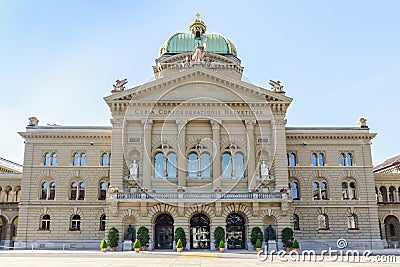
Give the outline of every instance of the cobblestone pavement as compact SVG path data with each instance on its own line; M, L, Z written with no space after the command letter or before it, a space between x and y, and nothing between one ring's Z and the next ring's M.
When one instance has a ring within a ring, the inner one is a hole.
M195 266L203 267L212 266L227 266L231 267L238 266L286 266L370 266L377 266L379 264L385 266L399 266L400 260L400 256L389 256L395 254L399 255L398 250L392 253L385 251L385 255L375 252L373 256L369 257L370 262L366 262L362 256L359 262L348 262L347 258L340 258L333 260L327 257L322 261L304 260L296 261L295 256L290 259L287 255L279 259L277 255L271 262L270 258L265 261L261 261L258 257L256 253L243 252L231 253L195 252L185 252L181 253L156 251L146 251L138 253L132 252L111 252L103 253L99 251L0 251L0 267L7 266L23 267L50 266L66 266L83 267L94 266L98 267L119 266Z

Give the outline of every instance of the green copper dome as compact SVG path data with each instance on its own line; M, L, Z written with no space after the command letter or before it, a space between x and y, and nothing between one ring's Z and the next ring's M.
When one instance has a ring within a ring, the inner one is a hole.
M217 33L209 33L203 34L200 38L196 38L192 33L188 32L189 33L177 33L168 38L163 44L160 49L160 56L166 53L171 54L177 54L182 53L193 52L195 48L199 45L205 45L207 52L219 54L231 54L237 57L237 51L233 43L228 39L222 35Z
M233 43L228 39L222 35L217 33L206 33L206 24L199 18L200 14L196 13L197 18L190 24L189 28L191 32L183 33L177 33L168 38L163 44L160 49L159 56L166 54L178 54L182 53L193 52L197 46L204 46L207 52L226 55L233 55L237 57L237 51Z

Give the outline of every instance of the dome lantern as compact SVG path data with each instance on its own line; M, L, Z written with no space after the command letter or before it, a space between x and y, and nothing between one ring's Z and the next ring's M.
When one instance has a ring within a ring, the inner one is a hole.
M206 25L200 18L200 14L198 13L194 16L196 16L196 18L190 25L190 30L195 37L196 39L200 39L205 32L206 30Z

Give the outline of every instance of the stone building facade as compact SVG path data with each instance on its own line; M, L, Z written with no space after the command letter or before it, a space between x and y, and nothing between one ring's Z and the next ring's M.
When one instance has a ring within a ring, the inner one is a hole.
M234 44L221 34L207 33L205 24L198 16L190 26L190 32L174 34L163 43L154 67L155 80L132 88L126 88L126 80L118 80L105 100L111 112L111 127L40 126L33 116L25 131L19 134L25 139L25 153L21 185L24 190L19 207L19 221L15 245L45 248L69 247L82 248L97 248L109 227L117 227L124 241L129 227L138 228L145 225L150 231L150 249L172 249L174 231L178 226L184 229L188 241L187 249L215 249L213 231L220 225L226 231L226 249L252 249L250 234L253 227L260 227L269 240L269 245L281 248L281 230L286 227L293 228L302 248L335 248L337 239L345 238L351 248L382 248L375 194L373 190L374 179L371 156L370 143L374 136L364 122L358 127L325 128L321 127L286 127L286 113L292 99L287 96L280 82L270 81L271 88L265 88L242 81L243 69Z

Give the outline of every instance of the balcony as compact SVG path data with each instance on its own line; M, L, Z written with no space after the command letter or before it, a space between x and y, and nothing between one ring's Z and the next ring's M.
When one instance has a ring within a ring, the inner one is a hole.
M221 192L141 192L129 193L121 192L111 193L110 201L133 201L137 200L146 201L169 201L173 202L180 201L191 201L202 202L215 201L215 200L231 202L233 200L239 200L243 202L264 201L269 202L273 201L278 202L289 199L287 193L277 192L264 193L254 192L229 192L225 193Z

